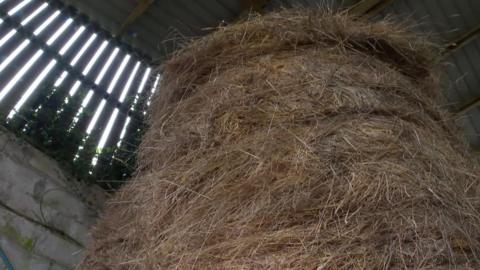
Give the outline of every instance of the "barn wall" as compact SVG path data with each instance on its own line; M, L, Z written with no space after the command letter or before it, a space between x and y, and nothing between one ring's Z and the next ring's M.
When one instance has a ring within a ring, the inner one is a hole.
M81 257L83 248L88 240L88 230L94 223L98 212L106 197L101 189L94 187L88 187L74 180L65 173L56 162L27 143L2 128L0 132L0 247L8 257L15 269L34 269L38 270L49 269L72 269Z

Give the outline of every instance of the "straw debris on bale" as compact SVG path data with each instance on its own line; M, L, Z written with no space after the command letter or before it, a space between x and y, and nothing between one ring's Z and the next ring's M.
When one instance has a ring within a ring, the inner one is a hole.
M448 113L442 107L442 92L438 80L439 69L435 65L437 48L425 39L409 32L407 27L384 20L373 22L338 14L300 10L293 10L252 17L245 21L226 27L193 42L176 53L162 67L163 80L151 107L149 127L138 154L139 162L136 176L114 195L93 233L94 240L78 269L475 269L480 269L479 167L461 141Z

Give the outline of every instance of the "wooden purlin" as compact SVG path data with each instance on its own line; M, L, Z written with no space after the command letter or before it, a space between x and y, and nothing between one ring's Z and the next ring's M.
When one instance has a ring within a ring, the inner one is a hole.
M119 35L125 32L128 28L131 25L141 17L154 2L154 0L140 0L134 8L123 22L117 34L118 35Z

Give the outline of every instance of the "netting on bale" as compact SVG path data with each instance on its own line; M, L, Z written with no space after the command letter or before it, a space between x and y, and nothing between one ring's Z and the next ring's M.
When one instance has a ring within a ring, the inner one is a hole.
M136 176L115 195L93 233L94 239L79 269L449 269L455 266L461 269L478 269L480 257L479 170L450 123L450 116L439 107L441 92L434 63L436 48L431 43L388 21L370 22L340 14L330 14L295 10L254 17L241 23L219 29L215 33L195 41L176 53L163 67L163 81L152 106L149 128L139 152L139 166Z

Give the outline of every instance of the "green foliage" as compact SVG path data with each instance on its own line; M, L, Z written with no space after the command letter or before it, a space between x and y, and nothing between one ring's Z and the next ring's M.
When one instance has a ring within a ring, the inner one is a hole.
M34 247L36 242L35 239L30 238L22 236L22 234L16 230L16 228L7 223L7 224L1 227L0 228L0 233L8 238L12 240L21 246L27 251L32 251Z

